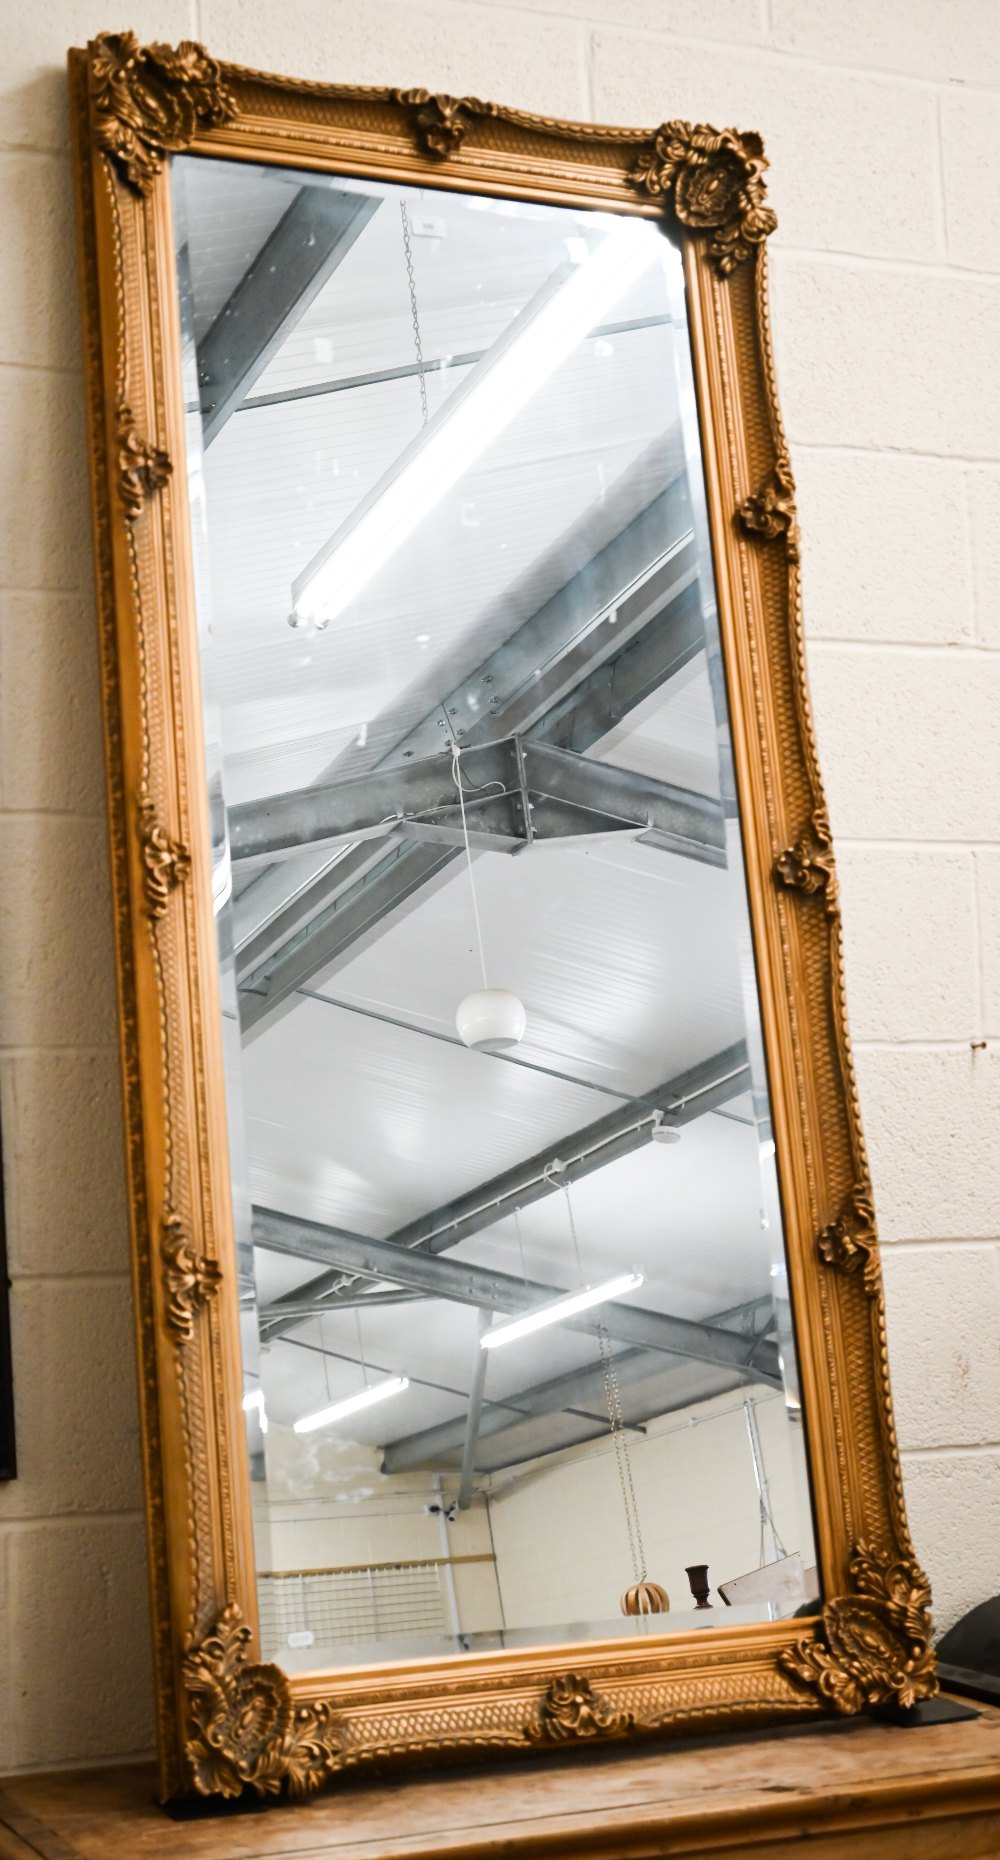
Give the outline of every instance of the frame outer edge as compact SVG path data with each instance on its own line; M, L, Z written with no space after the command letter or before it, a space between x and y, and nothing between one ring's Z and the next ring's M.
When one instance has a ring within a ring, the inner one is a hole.
M141 1102L141 1076L136 1019L133 912L127 818L120 628L112 536L114 525L108 410L111 401L104 366L108 338L101 275L107 240L99 188L99 157L92 146L88 94L88 53L74 49L68 54L68 65L79 281L85 341L85 385L96 612L103 704L106 794L118 1005L118 1022L131 1245L130 1260L135 1308L135 1337L144 1476L147 1551L160 1793L165 1797L175 1792L180 1780L179 1704L170 1628L171 1614L166 1488L159 1415L159 1373L153 1293L151 1225L147 1197L147 1160Z
M712 263L701 231L681 235L753 925L826 1608L823 1618L719 1634L708 1649L700 1634L526 1651L466 1662L285 1677L277 1666L254 1666L256 1595L241 1407L239 1334L204 767L168 166L132 185L93 140L87 79L95 49L70 56L83 266L92 471L122 1043L163 1793L306 1790L336 1771L365 1763L696 1728L785 1721L830 1710L831 1692L815 1677L843 1656L823 1648L855 1583L861 1533L865 1533L869 1595L890 1594L888 1560L908 1547L885 1364L881 1298L867 1298L848 1258L821 1265L815 1237L867 1182L842 1001L835 899L832 857L821 845L798 892L775 884L775 858L805 844L822 811L798 626L797 557L790 534L741 535L736 516L785 455L771 372L760 221L740 262ZM622 164L654 135L555 123L467 100L432 99L445 125L452 105L469 118L446 166L404 144L414 95L303 85L212 66L212 81L253 98L249 119L193 129L193 152L337 170L354 140L354 169L384 178L551 200L563 199L677 221L674 198L636 199L636 175ZM715 178L731 191L733 133L673 124L656 133L656 153L680 133L688 162L731 161ZM143 52L160 81L185 86L168 47ZM864 1603L896 1658L891 1601ZM859 1711L855 1693L840 1687L836 1710Z

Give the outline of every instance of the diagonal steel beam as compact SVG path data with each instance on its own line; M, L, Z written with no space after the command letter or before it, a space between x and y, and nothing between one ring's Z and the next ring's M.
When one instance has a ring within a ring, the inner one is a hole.
M199 344L197 362L205 447L211 444L344 257L380 204L379 198L340 191L311 184L301 188Z
M439 747L439 720L445 716L463 743L479 743L496 734L498 721L506 734L533 730L539 717L576 688L598 666L613 659L662 612L679 608L686 590L696 586L697 563L686 483L682 477L670 485L481 663L468 670L427 716L402 738L393 753L393 761L430 756Z
M750 1073L745 1043L741 1041L671 1079L641 1098L628 1101L619 1109L546 1148L463 1195L396 1230L389 1238L394 1247L442 1252L494 1224L515 1208L526 1208L567 1182L574 1182L646 1142L657 1111L678 1127L716 1108L749 1087ZM283 1315L288 1304L323 1298L350 1281L350 1275L333 1268L292 1293L276 1300L261 1314L262 1335L271 1340L300 1321ZM562 1163L558 1183L552 1180L555 1162Z
M414 845L400 837L381 861L310 920L259 970L246 976L240 987L240 1022L244 1039L273 1012L275 1008L320 969L365 935L444 869L457 856L453 850L433 845Z
M414 1250L403 1249L386 1240L374 1240L257 1207L253 1213L253 1244L297 1257L313 1257L348 1270L358 1276L456 1302L515 1314L560 1297L566 1289ZM747 1335L613 1301L564 1321L570 1328L594 1334L601 1330L637 1347L713 1364L780 1385L776 1345L756 1349L756 1366L751 1370L747 1358L754 1341Z
M524 1421L562 1415L583 1423L579 1438L592 1438L609 1432L603 1366L598 1362L520 1390L497 1401L483 1404L476 1428L477 1443L517 1430L523 1438ZM391 1442L383 1449L382 1473L395 1473L431 1466L452 1468L461 1452L463 1482L469 1457L470 1431L467 1418L461 1416ZM614 1353L615 1374L623 1391L654 1379L657 1384L657 1415L687 1405L691 1398L691 1364L664 1365L662 1353L627 1348ZM743 1369L719 1370L710 1392L721 1394L747 1380L770 1384L766 1375L745 1376ZM512 1458L521 1461L547 1449L542 1443L525 1453L522 1444ZM474 1448L465 1491L471 1499L476 1458ZM706 1398L702 1389L696 1399ZM635 1428L637 1420L625 1425Z
M610 1426L602 1410L606 1403L601 1366L573 1371L523 1389L508 1398L493 1401L483 1406L476 1430L477 1439L486 1439L516 1427L526 1419L567 1412L591 1420L597 1433ZM384 1448L381 1466L382 1473L395 1473L452 1460L463 1451L463 1477L465 1468L464 1450L469 1438L467 1418L458 1417L394 1441ZM663 1353L634 1349L617 1352L614 1361L619 1381L623 1383L664 1370ZM479 1348L477 1339L478 1356L487 1359L490 1353ZM469 1487L474 1469L474 1452Z

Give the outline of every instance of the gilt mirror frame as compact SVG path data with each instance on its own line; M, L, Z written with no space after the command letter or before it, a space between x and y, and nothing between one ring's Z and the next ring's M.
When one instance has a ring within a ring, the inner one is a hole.
M767 204L760 136L672 121L657 130L613 129L548 120L478 100L278 79L214 62L199 45L141 47L131 34L105 35L69 55L85 323L91 464L162 1797L299 1793L358 1768L903 1709L936 1692L927 1588L906 1525L888 1377L883 1288L843 995L839 895L809 710L799 596L799 539L793 485L774 381L767 305L766 241L776 219ZM657 217L682 251L750 905L794 1310L824 1607L807 1619L290 1676L259 1661L185 458L180 336L168 172L175 151Z

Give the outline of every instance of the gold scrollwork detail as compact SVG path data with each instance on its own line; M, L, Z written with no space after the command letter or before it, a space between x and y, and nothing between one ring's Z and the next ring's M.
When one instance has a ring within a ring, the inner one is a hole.
M171 837L166 827L158 820L155 804L144 790L139 801L139 832L145 876L145 895L147 915L156 922L166 915L171 892L190 875L190 857L186 846Z
M471 97L455 98L445 94L433 94L424 89L392 90L390 100L416 112L414 122L417 138L426 154L442 161L460 148L469 127L468 117L494 117L499 114L497 105Z
M708 251L722 275L727 276L777 228L776 215L765 203L764 172L768 166L760 136L756 132L717 131L709 126L674 121L662 125L630 174L631 183L656 197L671 199L677 221L692 232L712 234Z
M172 465L169 455L142 438L134 421L131 409L123 404L117 410L118 470L119 489L127 519L132 522L138 517L147 499L163 488L171 473Z
M556 1677L547 1688L538 1706L536 1715L525 1727L525 1736L533 1744L548 1744L597 1739L609 1739L626 1735L635 1725L634 1713L617 1710L593 1688L586 1677L571 1673Z
M915 1561L859 1544L851 1561L850 1572L856 1593L830 1601L822 1611L822 1640L800 1640L780 1655L781 1666L802 1686L821 1695L841 1715L853 1715L868 1707L909 1708L939 1691L930 1636L930 1592L926 1576Z
M140 45L134 33L102 33L92 44L90 68L91 94L95 141L113 160L131 187L141 195L148 195L168 153L184 150L191 144L200 126L217 128L235 116L234 101L222 83L220 67L197 42L183 41L175 48L164 44Z
M251 1635L238 1605L232 1602L222 1611L212 1632L187 1652L182 1665L182 1680L187 1695L189 1726L184 1751L193 1785L200 1794L236 1797L247 1787L260 1795L275 1795L287 1784L290 1794L305 1794L315 1790L341 1766L342 1741L329 1705L293 1702L285 1674L274 1664L249 1662Z
M879 1288L878 1240L870 1188L858 1185L854 1187L846 1199L836 1220L822 1229L817 1237L817 1245L821 1257L826 1264L847 1273L861 1272L864 1291L871 1297L877 1296Z
M778 455L773 469L754 492L739 505L737 512L738 520L746 531L766 541L783 539L789 561L798 562L800 537L795 499L795 486L788 454L782 450Z
M806 896L822 896L827 917L836 918L839 912L839 892L834 860L832 835L825 811L818 807L812 815L810 831L792 847L784 849L775 860L774 872L777 882Z
M162 1226L162 1252L165 1282L168 1295L167 1323L180 1341L190 1341L193 1335L195 1314L215 1296L221 1283L221 1269L217 1262L197 1252L191 1245L181 1218L174 1213L164 1215Z

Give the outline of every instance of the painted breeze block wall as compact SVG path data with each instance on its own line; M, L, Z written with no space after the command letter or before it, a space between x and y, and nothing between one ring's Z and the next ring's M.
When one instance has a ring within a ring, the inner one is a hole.
M103 29L133 28L143 40L201 39L220 59L342 82L414 85L490 97L548 114L649 126L674 116L761 130L771 159L773 297L782 397L800 495L812 687L844 893L849 1004L883 1245L895 1393L911 1521L943 1626L1000 1585L1000 368L1000 203L995 126L1000 105L1000 18L991 0L657 0L216 0L135 0L118 14L94 0L52 0L10 10L0 80L0 240L6 261L0 320L0 1055L21 1478L0 1490L0 1771L127 1756L151 1746L150 1667L117 1065L110 913L64 67L65 50Z

